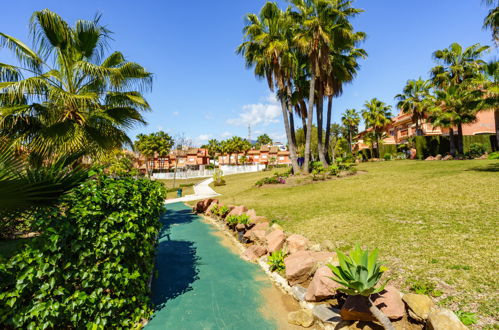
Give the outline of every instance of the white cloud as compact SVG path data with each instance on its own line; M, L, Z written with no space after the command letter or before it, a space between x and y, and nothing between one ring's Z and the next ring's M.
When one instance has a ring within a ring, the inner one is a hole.
M273 132L269 133L270 138L275 142L280 142L286 144L287 142L287 137L285 133L282 133Z
M226 132L228 131L224 132L221 134L222 139L223 138L230 137L234 135L230 132Z
M177 111L175 111L171 114L174 116L178 116L179 114L179 112Z
M264 103L250 104L242 106L242 113L236 118L231 118L226 121L228 124L238 126L257 125L259 124L268 125L272 123L278 123L281 115L281 109L279 103L274 95L270 95L265 101Z

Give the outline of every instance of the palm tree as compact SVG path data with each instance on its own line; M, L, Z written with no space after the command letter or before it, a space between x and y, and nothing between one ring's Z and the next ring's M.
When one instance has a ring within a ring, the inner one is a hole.
M431 87L431 82L420 78L417 80L409 80L403 90L403 94L398 94L395 98L399 101L397 105L402 111L403 113L410 114L412 118L412 122L414 122L416 126L416 135L422 135L422 131L420 128L421 121L424 117L429 105L428 102L428 98Z
M140 92L151 87L152 74L136 63L126 61L122 53L116 51L105 58L110 32L99 23L99 16L92 20L78 20L73 27L55 13L45 10L33 12L30 26L33 48L29 47L18 39L4 33L0 33L0 46L11 49L18 61L17 65L0 63L0 136L8 137L29 150L31 156L39 155L42 159L81 151L85 154L94 154L132 144L125 130L145 122L141 113L151 108Z
M482 66L481 74L473 81L473 84L477 86L477 89L483 90L484 94L485 102L484 106L494 112L496 137L496 147L499 147L499 61L492 61Z
M342 120L342 124L347 128L349 136L349 147L351 153L352 151L352 133L357 131L358 126L360 122L360 117L358 112L354 109L347 109L344 113L341 119Z
M236 52L243 55L248 68L253 67L256 78L266 78L270 90L273 91L277 87L281 106L283 119L288 142L293 170L296 174L299 170L296 154L296 147L293 142L289 118L289 114L291 110L290 96L289 98L290 88L289 83L292 69L295 60L291 50L290 33L290 19L275 3L267 2L262 8L259 15L249 14L246 17L247 23L243 30L245 41L237 48Z
M372 128L375 135L374 139L376 143L377 153L378 159L380 156L379 151L380 141L382 138L383 129L389 124L391 123L391 117L392 115L390 111L391 107L390 105L387 105L383 102L375 98L365 103L362 112L362 116L365 122L366 128Z
M209 155L214 159L216 154L221 152L220 148L221 149L220 143L218 140L214 139L210 139L209 141L208 139L208 144L205 146L208 150Z
M495 0L483 0L487 5L491 5L493 6L484 20L484 28L492 30L492 34L493 40L497 43L495 44L499 43L499 1ZM495 3L495 8L494 5L494 1Z
M330 51L347 39L352 39L354 34L352 27L347 19L361 11L350 7L350 1L312 0L291 0L296 10L291 12L295 25L294 41L301 52L307 56L310 79L308 102L308 110L304 169L307 173L309 169L311 132L313 117L313 107L317 103L317 112L318 134L322 135L322 110L323 96L326 90L328 81L325 77L330 67ZM318 136L319 156L322 162L327 164L325 157L322 136ZM317 92L317 102L315 98Z

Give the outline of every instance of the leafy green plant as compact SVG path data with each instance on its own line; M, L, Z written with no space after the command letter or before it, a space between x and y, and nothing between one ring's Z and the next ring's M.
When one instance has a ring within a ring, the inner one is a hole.
M238 218L238 222L239 224L248 225L250 224L250 217L246 214L245 213L241 214Z
M99 175L93 179L86 181L64 197L60 206L43 209L34 214L34 227L42 234L5 263L0 264L0 324L8 327L45 329L50 328L78 328L86 326L105 328L136 328L144 318L148 318L152 313L148 283L154 266L153 258L160 226L159 216L163 209L165 194L164 186L159 182L129 177L117 179Z
M270 270L273 271L281 272L285 270L284 257L285 256L283 251L281 250L277 250L279 251L274 251L268 258L268 265L270 266Z
M455 312L455 313L463 324L467 326L472 325L477 323L477 321L478 321L475 313L462 311L463 310L459 310Z
M473 158L482 156L486 151L487 150L485 146L481 143L471 143L468 150L469 151L465 154L469 157Z
M429 296L437 297L441 296L443 294L442 291L436 289L436 285L432 282L427 280L415 279L410 279L406 282L410 285L410 290L418 294L431 295Z
M218 208L218 215L223 218L225 218L230 211L230 210L227 206L223 205Z
M493 152L488 155L488 159L490 160L494 160L499 159L499 152L497 151L495 152Z
M227 217L226 216L226 221L229 226L229 227L233 227L238 224L239 220L239 217L236 215L231 215Z
M213 178L215 187L216 186L222 186L226 184L223 174L223 171L220 169L215 169L214 171Z
M340 170L338 166L339 165L333 164L328 167L329 174L334 176L338 176L340 172Z
M219 205L214 203L211 207L210 210L210 211L213 215L218 216L219 214Z
M385 161L389 161L392 160L392 155L389 153L385 153L383 157Z
M377 259L378 253L377 248L371 252L361 249L360 245L357 244L350 252L348 256L337 249L337 254L339 262L339 266L328 264L334 275L332 279L344 287L338 289L350 295L359 295L365 297L371 312L383 325L387 329L394 329L388 318L372 303L369 297L374 293L378 293L384 290L384 285L378 286L377 285L386 269Z

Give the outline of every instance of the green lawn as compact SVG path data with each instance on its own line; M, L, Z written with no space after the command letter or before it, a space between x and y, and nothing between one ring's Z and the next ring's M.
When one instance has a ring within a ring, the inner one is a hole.
M270 176L273 172L265 172L226 176L227 186L213 188L222 195L220 201L230 204L243 204L272 219L278 219L286 231L303 234L319 244L329 239L337 249L347 250L357 242L367 247L380 249L380 256L390 270L388 275L393 283L406 290L417 284L427 284L436 286L432 293L441 304L455 310L476 312L480 318L480 326L497 323L499 315L499 287L497 277L499 244L497 234L499 219L499 161L478 160L474 161L397 161L359 164L358 169L367 173L341 179L291 187L280 185L255 188L253 183L265 176Z
M179 187L179 185L184 184L192 184L190 183L196 184L207 179L208 178L194 178L190 179L186 179L178 180L180 179L175 180L175 187ZM190 187L184 187L182 188L183 192L183 196L190 194L194 194L194 190L192 186ZM167 188L173 188L173 180L157 180L162 182ZM175 191L176 192L171 192L167 193L167 199L172 198L176 198L177 196L177 192Z

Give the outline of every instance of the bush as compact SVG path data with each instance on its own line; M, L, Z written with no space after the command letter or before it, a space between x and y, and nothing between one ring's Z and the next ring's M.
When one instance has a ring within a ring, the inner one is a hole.
M337 166L339 165L333 164L329 166L328 170L330 175L337 176L339 175L340 171L339 167Z
M485 146L481 143L473 143L471 144L470 144L468 152L465 154L469 157L473 158L482 156L486 151L486 150Z
M475 313L459 310L455 313L456 315L464 325L469 326L477 323L478 321Z
M495 151L497 152L493 152L488 155L488 159L490 160L494 160L499 159L499 152Z
M285 270L284 258L284 254L282 250L280 250L273 252L268 258L268 265L270 266L270 270L273 271L281 272Z
M217 204L213 204L210 208L210 212L214 215L218 216L219 214L219 205Z
M250 217L247 214L243 214L238 217L238 223L241 224L245 225L249 225L250 221Z
M228 207L226 206L220 206L218 209L218 216L223 217L221 218L225 218L230 211Z
M273 175L275 176L267 177L257 181L255 184L255 186L260 187L264 185L265 184L284 184L287 182L283 179L285 178L280 177L278 173L277 173Z
M99 175L96 179L88 180L65 197L61 205L36 213L34 226L43 233L30 244L7 262L0 265L0 324L8 327L31 328L132 328L137 326L143 318L148 318L152 313L150 303L148 283L154 266L153 258L160 226L159 216L163 209L165 190L161 183L143 179L124 178L116 179Z
M239 221L239 217L236 215L231 215L226 218L226 221L228 225L233 227L233 226L237 225Z
M392 155L388 153L385 153L383 157L385 161L389 161L392 160Z
M222 186L226 184L225 179L224 181L223 171L219 169L215 169L214 171L213 178L215 187L216 186Z

